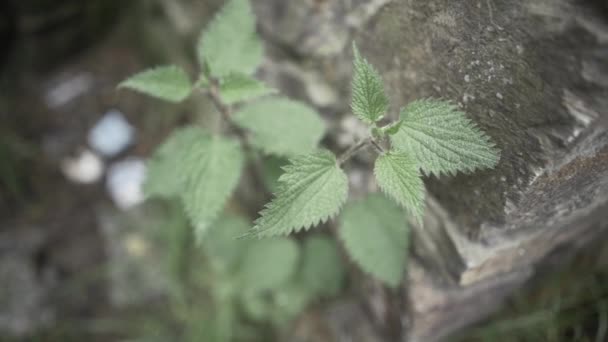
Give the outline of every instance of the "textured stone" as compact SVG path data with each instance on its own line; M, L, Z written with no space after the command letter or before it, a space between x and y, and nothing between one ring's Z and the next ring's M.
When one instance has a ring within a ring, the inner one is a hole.
M413 258L405 303L410 309L400 311L403 339L433 341L482 318L500 306L500 302L526 281L547 259L558 248L580 249L590 241L606 235L607 220L602 213L608 206L608 20L597 1L543 0L516 2L501 0L458 1L440 0L418 1L326 1L280 2L267 0L256 2L262 32L269 45L269 63L262 73L291 95L316 103L306 91L311 79L307 74L321 75L316 81L335 89L337 101L322 107L332 127L339 130L342 113L347 113L351 58L348 45L354 37L364 54L381 71L393 105L390 115L395 118L399 107L414 99L426 97L443 97L457 104L492 137L502 151L501 161L496 169L465 176L428 178L426 182L429 193L424 228L416 227L414 235ZM374 7L362 21L346 20L364 6ZM282 70L296 70L285 83ZM339 145L343 132L327 140ZM389 298L389 302L402 300L397 296ZM376 301L370 292L369 305ZM462 309L472 305L483 309Z
M601 72L608 67L605 36L608 31L606 18L601 18L590 4L577 4L565 1L537 1L522 3L495 0L459 2L437 0L394 2L384 8L359 38L363 50L382 71L394 104L402 105L415 98L434 96L450 99L463 108L494 140L503 152L497 169L470 175L427 180L430 198L424 229L417 229L413 251L425 268L423 278L412 271L410 287L412 327L406 334L413 340L433 340L482 317L527 278L556 247L561 246L579 248L590 240L606 234L606 219L600 215L608 203L608 132L603 122L607 114L605 75ZM462 308L484 302L484 310L450 312L452 308ZM423 300L418 294L431 288L440 289Z

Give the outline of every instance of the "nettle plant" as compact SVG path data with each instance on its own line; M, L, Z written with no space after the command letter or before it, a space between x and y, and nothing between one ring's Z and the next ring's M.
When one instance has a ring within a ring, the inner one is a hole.
M262 60L263 51L261 42L255 32L255 20L248 0L230 0L211 23L201 37L197 49L201 72L194 85L184 70L176 66L159 67L136 75L123 82L120 87L130 88L168 101L181 102L197 90L207 94L220 112L225 125L236 137L202 127L191 126L176 130L158 150L149 163L149 171L145 189L148 196L175 197L180 198L199 239L203 240L237 185L247 157L256 161L260 153L288 157L289 161L278 181L273 200L264 207L247 236L261 238L283 236L317 226L336 216L343 207L338 234L350 256L363 270L394 288L400 283L404 273L408 243L408 217L420 223L424 212L425 189L422 174L437 176L494 167L499 159L499 152L487 136L454 105L446 101L427 99L415 101L403 108L397 121L380 127L379 123L389 111L389 99L385 92L381 76L353 45L354 59L351 108L354 114L369 127L369 136L355 144L338 156L317 146L326 131L323 121L315 111L304 104L276 95L276 91L251 76ZM376 194L348 203L348 178L342 166L361 150L370 146L378 152L373 171L379 187L387 196Z

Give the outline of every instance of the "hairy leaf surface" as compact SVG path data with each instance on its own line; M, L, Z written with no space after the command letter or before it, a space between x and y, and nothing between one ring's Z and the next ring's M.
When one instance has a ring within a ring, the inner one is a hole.
M326 221L337 213L346 200L348 191L348 183L346 175L338 166L334 155L330 151L322 150L311 154L298 156L291 159L291 163L284 168L285 172L279 179L278 190L273 200L261 212L261 217L256 220L255 225L250 234L259 237L264 237L288 234L312 227Z
M392 287L397 287L401 282L406 266L406 261L409 237L409 230L404 213L398 206L380 194L373 194L364 199L347 203L341 216L341 225L339 231L339 235L351 259L360 266L363 271L377 278Z
M325 125L323 121L315 111L306 105L284 98L273 97L264 99L246 105L233 116L234 121L243 128L253 132L252 143L267 152L278 155L287 156L309 153L314 150L324 133Z
M377 158L374 169L374 173L379 186L387 194L394 199L417 219L420 219L424 210L424 186L416 163L406 154L402 152L389 152L383 154Z
M247 75L235 73L232 73L221 80L220 89L220 95L223 101L227 104L233 104L239 102L250 100L266 95L271 94L276 92L276 90L268 87L263 83Z
M411 155L418 164L422 171L428 174L432 173L438 175L442 173L454 174L458 172L471 172L476 169L491 168L495 166L499 159L499 152L488 136L483 133L479 128L450 102L426 99L412 102L401 111L402 124L398 132L391 137L394 148L404 151Z
M148 196L173 197L178 197L182 199L186 212L196 229L197 234L202 235L221 210L239 180L243 164L243 157L240 146L235 140L214 136L201 129L190 127L175 131L157 151L149 163L147 180L145 186L145 191Z
M175 130L157 149L148 163L148 167L146 181L144 185L144 191L147 197L161 197L165 198L178 197L187 186L192 173L189 169L193 167L196 162L195 158L199 154L197 150L204 150L209 139L209 134L194 127L188 127ZM180 170L175 166L183 164L185 165Z
M354 64L352 86L352 102L351 106L354 113L357 116L364 122L370 124L375 122L381 119L388 108L389 100L385 93L382 79L380 75L368 61L361 56L356 46L353 43L354 59Z
M300 251L298 245L291 239L281 237L275 238L251 241L244 258L240 270L240 283L244 286L246 291L255 292L259 291L276 289L288 283L290 279L294 276L298 264Z
M233 73L252 74L261 62L263 53L262 43L256 34L255 25L255 18L249 0L229 0L210 23L201 37L198 44L197 52L200 63L204 69L208 69L213 76L220 78L227 76Z
M189 78L185 71L179 67L171 65L169 66L162 66L147 70L137 74L131 77L119 84L118 88L128 88L166 101L175 102L181 102L189 96L192 90L192 86Z

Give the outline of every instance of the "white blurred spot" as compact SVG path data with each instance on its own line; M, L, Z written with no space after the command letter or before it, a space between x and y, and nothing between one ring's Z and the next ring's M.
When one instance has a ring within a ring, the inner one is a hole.
M61 163L61 169L66 177L73 182L88 184L98 181L102 177L104 167L103 162L100 157L88 149L84 149L75 157L71 157L64 159Z
M123 151L126 147L132 143L134 136L134 129L126 120L123 114L116 110L111 110L104 115L97 123L89 133L88 140L90 146L107 157L112 157Z
M92 87L93 79L91 75L87 73L80 73L69 79L60 83L48 91L45 96L45 100L48 106L52 108L56 108L66 104L87 91Z
M112 165L108 170L106 185L108 191L116 206L123 210L128 209L143 202L144 198L142 187L145 180L146 172L146 167L144 161L138 158L130 158L123 161L118 162Z

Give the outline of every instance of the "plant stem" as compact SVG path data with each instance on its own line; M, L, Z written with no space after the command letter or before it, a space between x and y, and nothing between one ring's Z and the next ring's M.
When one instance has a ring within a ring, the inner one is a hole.
M371 144L376 148L379 153L384 153L384 149L374 140L376 139L371 139Z
M360 150L365 147L373 141L374 140L370 138L366 138L366 139L359 141L357 144L353 145L338 157L338 165L342 165L352 157Z
M223 102L220 96L218 82L214 80L210 82L208 94L210 98L222 117L224 121L229 126L230 130L234 132L241 143L246 155L250 157L252 162L251 172L256 188L260 191L263 196L264 201L268 201L272 197L265 184L263 173L264 168L258 155L250 142L246 132L232 121L232 108Z
M237 126L233 125L231 117L232 115L232 111L230 107L223 103L219 94L219 86L216 82L212 82L209 89L208 93L213 103L217 109L220 113L222 117L231 127L239 137L245 136L245 132Z

